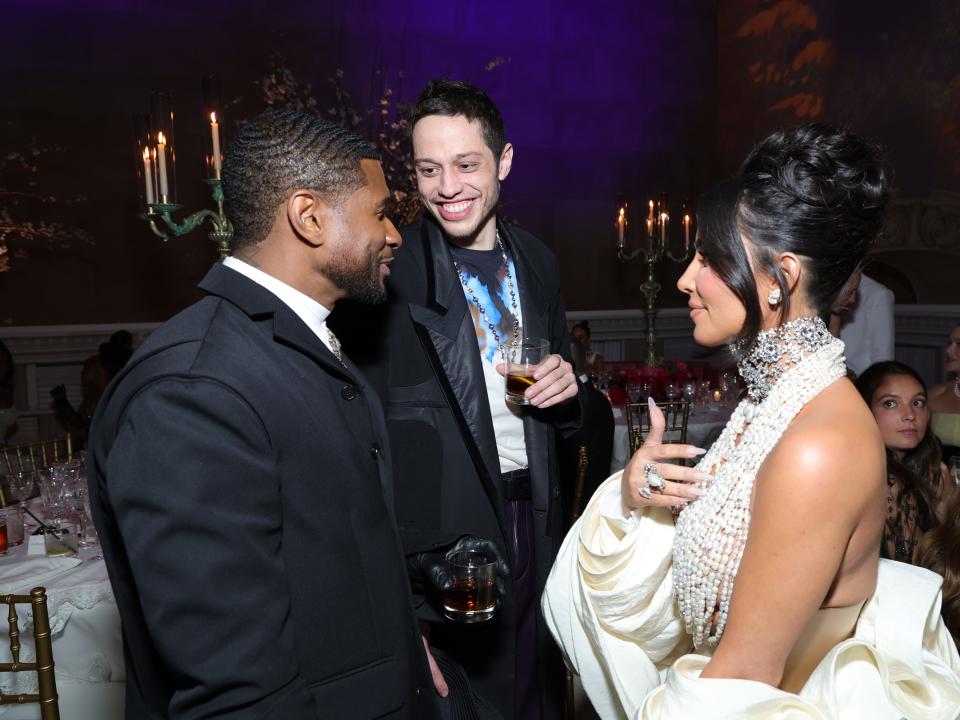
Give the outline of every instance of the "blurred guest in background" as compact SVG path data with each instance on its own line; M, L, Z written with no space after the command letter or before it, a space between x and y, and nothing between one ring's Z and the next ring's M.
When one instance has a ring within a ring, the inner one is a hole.
M15 404L15 365L13 356L4 343L0 340L0 445L8 444L9 440L16 433L18 416Z
M578 376L586 375L588 377L602 370L604 365L603 356L591 349L591 333L588 322L584 320L573 326L571 333L573 340L574 352L573 356L575 361L581 363L575 366Z
M81 372L81 401L75 410L67 397L66 387L61 384L51 389L54 411L61 428L74 437L77 447L81 448L85 446L90 423L99 400L109 383L120 371L132 355L133 335L125 329L112 334L108 341L100 344L97 354L90 357L84 362Z
M942 461L939 442L930 430L926 388L916 370L894 360L872 365L857 378L856 386L877 420L886 447L888 480L887 515L881 549L881 556L916 565L918 543L923 534L934 527L954 494L955 487Z
M918 564L940 574L943 578L941 615L955 642L960 648L960 550L960 493L956 493L948 506L940 525L929 532L920 541L917 552Z
M932 414L932 429L944 446L944 456L948 458L960 454L960 321L957 321L950 333L946 349L944 369L951 378L946 382L931 388L929 396L929 407Z
M883 361L895 359L894 293L887 288L860 272L853 275L831 310L830 331L845 342L845 354L848 369L858 375L871 365Z

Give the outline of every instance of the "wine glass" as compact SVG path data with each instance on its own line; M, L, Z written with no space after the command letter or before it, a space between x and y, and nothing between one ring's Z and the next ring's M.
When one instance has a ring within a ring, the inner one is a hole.
M25 502L32 494L34 487L34 473L32 472L13 472L7 476L7 483L10 490L14 497L19 501L20 507L21 522L24 528L26 520Z
M695 400L697 392L697 386L695 382L691 381L688 381L684 383L682 390L683 397L689 402L691 403Z
M674 381L667 382L665 389L665 395L668 401L674 401L680 396L681 392L680 385Z
M47 516L56 526L62 521L66 503L66 485L61 467L54 467L35 470L39 482L41 499Z
M642 399L642 387L639 383L631 382L625 386L625 390L630 402L636 404Z

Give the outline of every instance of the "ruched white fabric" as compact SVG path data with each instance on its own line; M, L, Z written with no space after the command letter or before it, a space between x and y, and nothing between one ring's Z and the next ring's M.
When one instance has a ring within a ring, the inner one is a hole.
M649 507L624 520L619 511L620 472L605 481L567 536L547 582L542 604L548 626L601 718L686 719L693 718L868 720L955 720L960 717L960 657L940 618L941 578L930 571L881 559L876 590L861 612L853 637L836 645L819 664L798 695L755 681L699 678L709 658L693 653L674 598L672 579L673 520L668 510Z

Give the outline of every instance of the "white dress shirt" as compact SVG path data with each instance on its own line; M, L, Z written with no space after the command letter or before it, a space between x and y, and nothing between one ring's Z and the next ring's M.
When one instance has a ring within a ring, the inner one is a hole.
M859 375L871 365L875 363L895 359L894 293L883 285L863 274L858 291L857 301L849 317L840 328L840 338L846 345L845 355L848 367Z
M289 285L235 257L231 256L223 259L223 265L245 276L275 295L295 313L325 345L329 349L336 355L335 351L331 344L330 338L326 324L326 319L331 311L318 302Z

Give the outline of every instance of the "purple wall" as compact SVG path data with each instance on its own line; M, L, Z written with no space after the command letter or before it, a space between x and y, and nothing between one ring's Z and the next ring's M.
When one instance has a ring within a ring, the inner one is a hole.
M774 126L798 121L795 107L771 111L789 92L750 74L756 63L790 63L812 38L829 40L831 51L804 82L824 97L820 118L851 121L889 146L905 186L913 193L959 186L960 130L947 122L959 94L956 11L947 0L932 0L903 13L866 0L847 3L762 1L642 0L599 3L489 0L483 3L352 2L148 2L49 0L6 0L0 29L0 233L9 224L10 272L0 273L0 323L17 325L162 320L197 298L196 283L216 257L202 230L163 245L138 218L133 172L131 114L145 109L149 90L163 89L176 95L179 199L191 210L210 205L200 174L199 80L205 74L220 77L233 121L259 113L265 105L258 82L270 72L272 55L279 52L299 80L311 83L321 111L333 104L328 78L340 67L358 106L377 99L386 81L401 101L411 101L427 79L447 75L482 85L501 107L516 153L513 172L503 188L504 212L547 241L561 259L563 289L572 310L639 307L642 264L621 265L614 257L614 202L623 195L638 205L656 192L668 191L674 201L691 198L734 167L751 143ZM738 35L758 13L802 7L817 15L816 28L774 26L775 33ZM679 265L662 271L665 305L682 302L673 287ZM12 153L28 158L26 170L8 160Z

